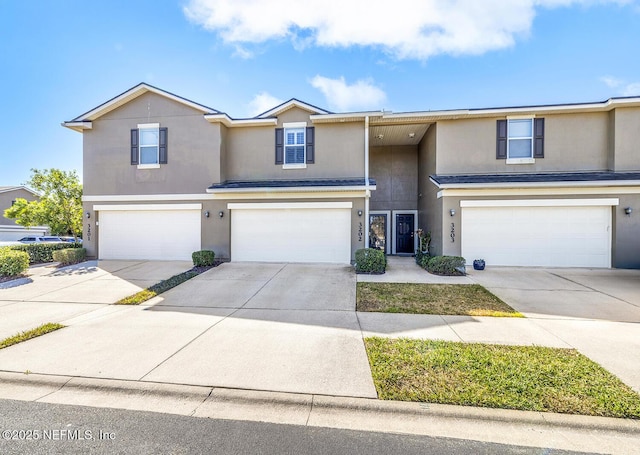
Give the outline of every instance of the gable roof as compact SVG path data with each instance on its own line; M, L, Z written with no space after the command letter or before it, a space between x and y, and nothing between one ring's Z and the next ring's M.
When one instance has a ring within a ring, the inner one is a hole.
M17 190L24 190L34 195L35 196L40 197L40 195L34 191L24 186L0 186L0 193L4 193Z
M331 114L331 112L320 108L316 106L306 103L295 98L291 98L291 99L271 109L256 116L255 118L264 118L273 117L278 115L285 111L295 107L311 112L314 114Z
M158 88L143 82L135 86L87 112L83 113L72 120L63 122L61 125L79 131L86 129L91 129L91 121L95 120L113 110L148 92L154 93L182 104L197 110L205 114L219 114L220 112L212 108L192 101L164 90Z

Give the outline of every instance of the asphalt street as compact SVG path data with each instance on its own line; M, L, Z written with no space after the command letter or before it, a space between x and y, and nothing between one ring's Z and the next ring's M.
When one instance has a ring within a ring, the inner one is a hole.
M107 454L253 454L365 454L370 455L395 453L404 454L454 454L465 455L500 454L537 455L575 454L580 453L548 449L496 444L457 439L344 430L254 422L187 417L168 414L6 400L0 400L0 454L65 454L84 453Z

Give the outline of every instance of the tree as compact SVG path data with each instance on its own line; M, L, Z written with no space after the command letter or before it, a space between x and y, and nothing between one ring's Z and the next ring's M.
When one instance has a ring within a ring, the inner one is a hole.
M27 227L36 226L49 226L52 235L69 235L78 236L82 231L82 188L76 171L67 172L56 169L46 169L41 171L37 169L31 169L32 175L30 179L25 185L40 194L39 200L29 202L22 198L18 198L13 206L4 211L4 216L15 220L17 224Z

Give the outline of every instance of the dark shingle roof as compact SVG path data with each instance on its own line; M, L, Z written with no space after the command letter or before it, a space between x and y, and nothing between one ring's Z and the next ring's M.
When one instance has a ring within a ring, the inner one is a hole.
M431 175L430 178L440 185L463 184L482 184L505 183L532 183L577 182L596 181L600 182L611 181L619 181L640 180L640 172L576 172L574 173L531 173L509 174L481 174L459 175Z
M303 187L336 187L365 186L365 178L350 178L348 179L318 179L296 180L262 180L240 181L228 181L218 184L214 184L209 187L210 190L221 189L239 189L262 188L280 188ZM374 179L369 179L369 185L374 185L376 184Z

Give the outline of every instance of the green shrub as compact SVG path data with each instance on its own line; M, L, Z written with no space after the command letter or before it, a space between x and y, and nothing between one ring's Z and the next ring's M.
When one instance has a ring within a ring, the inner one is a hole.
M29 257L26 252L16 251L6 248L2 248L0 251L0 276L16 276L25 272L29 266Z
M367 273L384 273L386 266L386 258L384 252L380 250L369 248L360 249L355 252L355 266L356 272Z
M62 265L67 265L79 263L84 261L86 257L86 248L67 248L60 250L56 250L52 252L52 257L55 262L58 262Z
M415 260L417 265L425 269L427 268L427 263L431 256L430 256L428 252L424 252L419 250L416 251Z
M465 275L465 265L466 261L463 257L453 256L434 256L428 260L427 267L428 272L438 275L455 276Z
M205 267L214 265L215 253L209 250L203 250L197 251L192 253L192 257L193 263L195 267Z
M71 243L65 242L63 243L36 243L19 245L15 245L10 247L12 250L23 251L27 252L29 256L29 260L30 264L34 264L52 262L54 261L53 256L53 251L71 248L82 248L82 245L78 243Z

